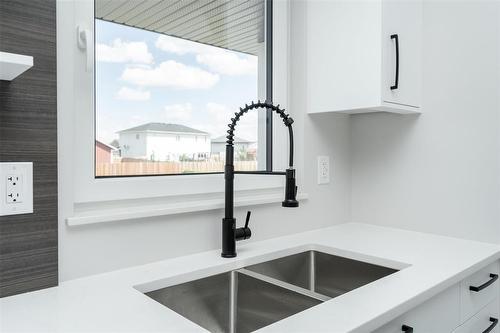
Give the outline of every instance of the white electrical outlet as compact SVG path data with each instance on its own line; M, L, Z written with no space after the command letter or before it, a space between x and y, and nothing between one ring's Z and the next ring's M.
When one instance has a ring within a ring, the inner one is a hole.
M328 184L330 181L330 160L329 156L318 156L317 159L317 180L318 184Z
M0 162L0 216L33 213L33 165L31 162L11 163Z
M23 176L21 173L7 175L6 180L6 199L8 204L21 203L23 198Z

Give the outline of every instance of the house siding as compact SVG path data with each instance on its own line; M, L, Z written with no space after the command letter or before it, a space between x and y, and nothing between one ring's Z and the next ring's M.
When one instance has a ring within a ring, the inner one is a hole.
M109 147L105 145L100 142L96 141L95 151L96 153L96 163L111 163L112 161L112 149Z
M120 133L120 144L122 148L122 157L127 158L141 159L159 161L178 161L180 157L184 155L189 158L197 158L198 154L210 155L210 138L208 134L174 133L148 132L127 132L125 133ZM139 139L136 138L139 134Z

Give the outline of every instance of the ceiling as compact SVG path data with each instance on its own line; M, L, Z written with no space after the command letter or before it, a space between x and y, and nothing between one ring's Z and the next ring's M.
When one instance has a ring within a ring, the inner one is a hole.
M95 11L96 18L109 21L202 43L237 51L257 55L259 44L264 41L264 9L265 0L96 0Z

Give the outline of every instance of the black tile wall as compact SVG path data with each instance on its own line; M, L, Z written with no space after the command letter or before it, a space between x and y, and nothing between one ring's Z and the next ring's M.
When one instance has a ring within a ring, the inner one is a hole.
M57 136L56 75L56 0L0 0L0 51L34 56L34 67L11 82L0 80L0 162L23 162L32 161L34 165L34 213L0 217L0 297L12 295L57 285L58 281L57 226Z

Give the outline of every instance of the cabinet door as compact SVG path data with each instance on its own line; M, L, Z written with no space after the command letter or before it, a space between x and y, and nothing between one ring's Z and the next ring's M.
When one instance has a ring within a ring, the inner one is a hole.
M303 5L307 14L305 27L307 46L306 44L308 112L312 113L351 110L380 105L381 101L380 85L382 64L380 39L381 27L381 1L364 1L360 0L338 1L326 0L328 1L299 1L293 2L297 11Z
M500 288L498 277L500 273L499 262L495 262L468 277L461 282L461 321L464 322L493 300L499 296ZM480 290L474 291L469 289L472 287L480 287Z
M380 328L372 333L403 333L403 325L413 328L413 333L451 333L460 323L459 319L460 315L459 306L459 286L455 285L440 294L420 305Z
M452 333L481 333L479 332L500 333L500 328L498 322L500 311L498 298L486 306L478 313L454 331Z
M418 0L399 1L401 0L384 0L382 6L382 96L383 102L416 107L420 107L421 102L422 39L422 2ZM397 79L397 88L395 87Z

